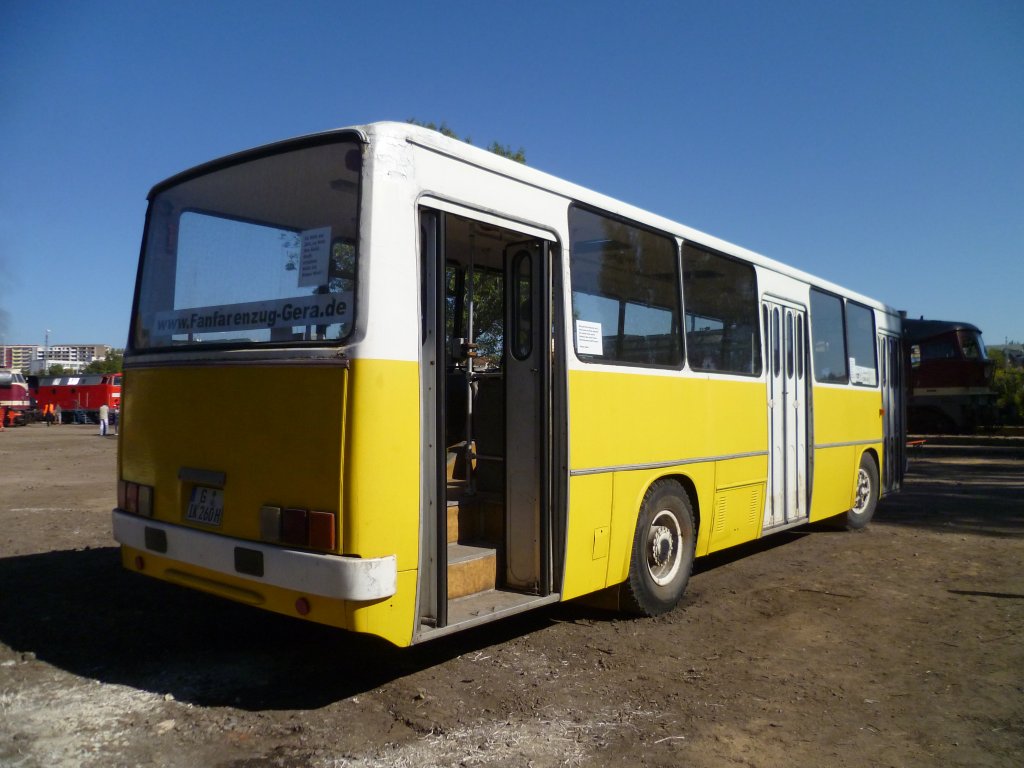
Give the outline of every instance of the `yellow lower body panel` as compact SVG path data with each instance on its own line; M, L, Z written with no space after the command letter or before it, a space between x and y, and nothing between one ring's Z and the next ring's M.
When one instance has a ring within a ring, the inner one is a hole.
M741 525L733 520L736 503L723 508L722 524L731 526L727 544L712 538L712 513L719 488L754 484L761 505L767 472L767 404L764 381L713 381L702 377L598 371L571 371L569 375L570 468L578 473L570 478L564 597L568 599L626 581L639 511L650 485L664 477L674 478L695 495L694 512L697 529L696 555L759 536L760 508L752 524L749 519L750 497L745 498Z
M810 517L812 521L824 519L840 514L850 508L853 502L855 470L854 464L858 449L855 445L815 449L814 466L814 477L811 498L811 513Z
M814 389L814 456L810 519L816 521L842 514L853 505L857 474L861 456L871 449L880 460L882 455L883 411L880 391L874 388L836 387L816 385Z
M356 602L310 595L181 563L147 551L122 546L122 564L128 570L227 599L293 617L352 631L376 635L398 646L408 646L412 643L417 571L399 571L397 593L391 597L371 602ZM296 602L303 598L309 610L301 614Z
M810 519L812 522L830 518L845 512L852 507L855 499L858 472L862 456L873 453L876 465L880 470L883 445L880 441L878 444L816 448Z
M628 577L637 520L645 495L652 484L661 478L671 478L696 490L697 500L693 510L698 530L696 553L701 555L726 545L713 546L710 512L705 516L700 510L711 510L714 505L715 462L702 462L674 467L645 470L623 471L572 477L570 481L570 505L563 599L569 599L624 582ZM758 537L761 528L757 525L744 528L742 534L745 538L735 538L732 544ZM763 497L763 483L755 486L759 504ZM760 522L760 506L758 506L756 523Z
M565 578L563 585L563 599L568 599L601 589L607 585L608 561L607 533L611 522L612 475L607 473L572 477L569 481L570 506L568 520Z

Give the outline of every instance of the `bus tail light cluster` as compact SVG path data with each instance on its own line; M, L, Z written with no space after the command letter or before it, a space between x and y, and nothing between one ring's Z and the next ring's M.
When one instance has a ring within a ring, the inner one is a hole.
M261 540L271 543L277 543L326 551L334 551L336 544L336 513L305 509L264 505L260 511L260 522Z
M126 512L152 518L153 510L153 487L124 480L118 480L118 507Z

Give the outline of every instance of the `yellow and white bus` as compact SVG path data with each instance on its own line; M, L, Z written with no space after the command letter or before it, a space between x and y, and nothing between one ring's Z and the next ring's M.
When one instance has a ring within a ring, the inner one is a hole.
M415 125L379 122L291 140L232 155L185 172L155 186L150 195L124 372L118 496L112 524L127 569L244 603L408 645L551 603L593 594L648 616L672 609L682 597L694 558L812 521L842 516L852 528L866 525L880 496L901 486L904 442L900 312L745 249Z

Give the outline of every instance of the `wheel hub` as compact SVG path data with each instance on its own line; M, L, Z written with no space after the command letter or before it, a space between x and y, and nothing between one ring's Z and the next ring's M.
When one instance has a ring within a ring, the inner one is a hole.
M854 507L854 511L858 513L862 512L865 508L868 502L870 495L870 480L867 472L862 467L858 473L858 482Z
M651 532L651 547L652 563L656 566L662 566L671 561L673 556L674 544L674 538L670 529L665 526L654 526Z

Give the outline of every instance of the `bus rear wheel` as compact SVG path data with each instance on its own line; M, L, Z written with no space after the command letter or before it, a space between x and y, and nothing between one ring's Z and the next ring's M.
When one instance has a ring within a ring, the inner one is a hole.
M846 514L846 528L853 530L862 529L869 523L874 514L879 496L879 476L878 469L871 454L865 453L861 459L857 475L857 482L853 507Z
M629 576L624 588L626 607L639 614L650 616L663 614L676 606L684 593L693 565L696 534L692 508L687 494L677 482L668 480L654 482L648 490L641 505L632 547Z

